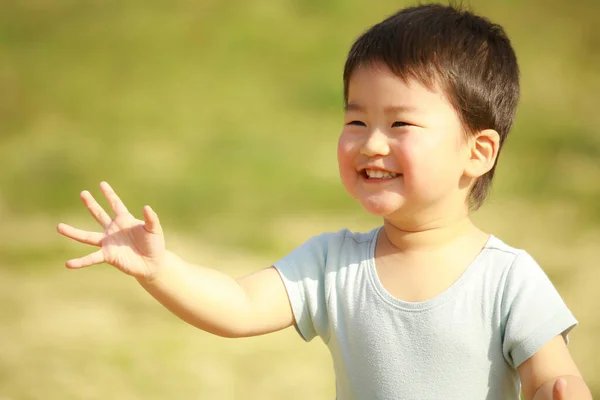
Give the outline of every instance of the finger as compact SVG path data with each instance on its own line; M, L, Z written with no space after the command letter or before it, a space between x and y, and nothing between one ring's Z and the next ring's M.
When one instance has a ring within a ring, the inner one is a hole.
M120 215L129 213L126 207L117 194L107 182L101 182L100 187L103 193L107 199L115 215Z
M86 231L72 227L72 226L62 223L58 225L57 230L62 235L75 240L81 243L97 246L101 246L101 242L104 236L102 233Z
M86 191L82 191L80 195L81 198L88 210L96 221L105 229L112 221L112 219L99 203L93 197L90 192Z
M104 257L102 250L99 250L95 252L81 258L68 260L66 263L66 267L70 269L78 269L105 262Z
M565 400L566 398L567 381L563 378L559 378L555 383L553 389L553 400Z
M162 233L162 228L158 217L156 213L150 206L145 206L143 209L143 215L145 223L144 227L146 231L152 234L158 234Z

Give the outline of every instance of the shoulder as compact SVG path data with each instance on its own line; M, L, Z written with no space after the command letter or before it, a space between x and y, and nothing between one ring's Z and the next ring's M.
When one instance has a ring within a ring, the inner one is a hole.
M500 306L503 335L503 352L506 359L512 367L517 367L534 354L546 343L561 333L566 340L569 332L578 322L570 311L551 280L531 254L524 250L511 247L498 240L493 246L497 257L501 253L511 255L506 257L508 262L504 275L504 282L499 287L501 298Z
M381 227L378 227L371 230L363 232L359 232L350 230L346 228L341 229L335 232L326 232L319 235L330 238L336 238L340 240L351 240L358 244L370 241L377 234Z
M318 244L330 249L339 248L347 246L351 247L355 246L359 247L373 242L381 227L379 227L366 232L355 232L345 228L335 232L325 232L310 238L306 243Z
M524 249L514 247L506 243L499 238L492 235L489 240L484 249L484 257L489 262L493 263L496 267L500 267L506 271L510 275L532 269L540 269L540 267L534 258Z
M526 252L523 249L514 247L508 244L499 238L493 235L491 235L488 241L485 246L485 250L488 252L488 256L507 260L513 260L520 254Z
M342 257L342 253L347 255L360 254L373 243L376 236L380 228L376 228L368 232L353 232L348 229L344 229L334 232L325 232L311 237L302 244L290 252L284 259L292 263L297 264L305 262L315 265L324 266L329 261L338 260Z
M511 246L495 236L491 236L490 239L482 251L480 259L484 267L480 269L481 273L481 278L490 283L494 286L496 291L507 301L517 296L524 291L539 286L551 286L551 282L545 272L531 254L524 249Z
M538 263L530 253L523 249L512 247L497 238L493 237L490 241L488 250L489 256L497 268L501 270L502 278L502 284L500 288L503 293L503 299L506 306L513 304L521 299L528 299L533 296L540 298L552 298L557 297L557 292L552 282L544 270Z

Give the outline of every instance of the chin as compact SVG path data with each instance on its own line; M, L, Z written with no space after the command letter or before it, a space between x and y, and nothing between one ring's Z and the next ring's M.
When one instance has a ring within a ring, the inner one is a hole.
M380 217L386 217L395 213L401 208L402 204L388 202L372 201L366 200L361 202L364 209L370 214Z

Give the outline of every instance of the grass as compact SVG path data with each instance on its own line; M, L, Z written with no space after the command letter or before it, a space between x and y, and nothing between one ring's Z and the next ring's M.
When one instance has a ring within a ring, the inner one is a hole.
M341 70L348 47L359 33L406 2L350 0L214 1L116 1L22 0L0 3L0 159L0 301L7 306L0 309L0 399L189 398L332 398L334 382L329 359L322 345L302 343L291 330L267 337L239 341L221 340L193 330L166 313L126 278L105 267L69 274L61 268L64 259L86 252L86 247L68 244L54 233L56 222L67 221L83 228L96 228L77 198L83 188L98 194L97 182L108 179L133 211L148 203L157 210L166 228L168 243L196 261L239 275L267 265L314 234L343 227L364 229L379 222L366 216L345 194L337 176L335 150L341 115ZM571 350L596 393L600 390L597 302L597 244L600 237L600 168L600 114L595 111L600 82L597 72L599 35L595 25L600 6L595 0L506 2L472 0L472 7L506 26L521 62L523 96L516 124L502 155L491 201L475 217L481 225L513 245L529 249L547 271L582 324L573 332Z

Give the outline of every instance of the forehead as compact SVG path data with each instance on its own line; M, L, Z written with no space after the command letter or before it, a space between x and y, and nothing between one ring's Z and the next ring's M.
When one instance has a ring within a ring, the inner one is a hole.
M414 78L404 79L393 73L387 66L377 64L358 67L352 74L348 82L348 96L347 101L348 105L359 105L363 107L390 107L412 109L430 109L439 107L444 108L452 107L443 91L436 84L429 88Z

